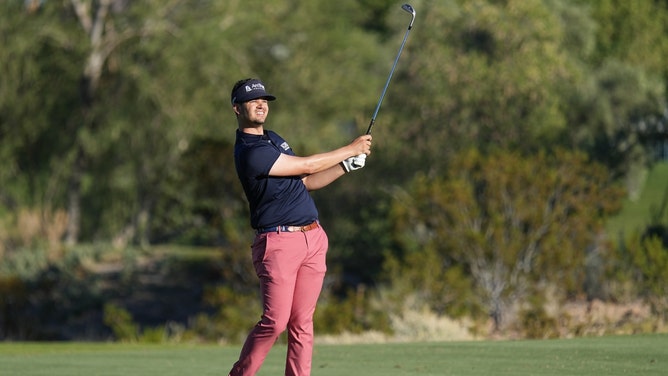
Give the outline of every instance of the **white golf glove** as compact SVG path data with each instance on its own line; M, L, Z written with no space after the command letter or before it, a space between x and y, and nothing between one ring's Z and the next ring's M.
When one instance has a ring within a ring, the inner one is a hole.
M356 170L360 169L365 166L366 154L360 154L360 155L353 157L351 157L341 162L342 165L346 173Z
M353 158L353 164L358 167L356 168L361 168L365 166L365 163L367 155L365 154L361 154Z

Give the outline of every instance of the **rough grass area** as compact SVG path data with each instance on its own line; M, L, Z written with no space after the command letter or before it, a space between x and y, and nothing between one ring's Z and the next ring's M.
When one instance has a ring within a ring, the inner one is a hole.
M665 375L668 368L668 335L640 335L533 341L476 341L439 343L435 342L345 345L316 345L312 376L331 376L352 375L379 376L420 375L426 376L509 375L517 376L528 375L538 376L557 375ZM38 375L61 376L93 375L102 376L117 376L225 375L238 354L239 347L203 345L147 345L84 343L2 343L0 347L0 360L3 375L33 376ZM270 353L258 376L283 375L285 346L276 346Z

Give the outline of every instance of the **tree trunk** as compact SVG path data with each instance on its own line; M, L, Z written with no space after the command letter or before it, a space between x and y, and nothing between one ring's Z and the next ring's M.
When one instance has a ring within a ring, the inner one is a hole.
M65 243L69 246L75 245L78 241L80 232L81 214L81 184L84 168L84 153L80 146L77 146L77 150L76 155L72 164L72 168L67 190L67 217L68 219L65 236Z

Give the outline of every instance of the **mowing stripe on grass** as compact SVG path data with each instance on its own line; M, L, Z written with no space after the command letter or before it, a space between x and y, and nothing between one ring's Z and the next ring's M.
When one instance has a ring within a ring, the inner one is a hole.
M668 375L668 335L638 335L554 340L492 341L355 345L316 345L312 376L345 376L349 375L382 376L418 375L425 376L511 375L515 376L530 375L542 376L555 375ZM0 347L0 375L44 376L120 376L225 375L238 355L239 348L231 346L197 345L156 345L101 343L2 343ZM284 367L285 345L277 345L271 352L259 374L261 376L282 375Z

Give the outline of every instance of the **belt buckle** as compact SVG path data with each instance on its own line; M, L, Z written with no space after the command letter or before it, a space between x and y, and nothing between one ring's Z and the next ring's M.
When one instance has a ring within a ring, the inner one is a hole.
M313 229L318 227L318 223L319 222L315 221L305 226L286 226L288 225L277 226L275 229L279 232L305 232Z

